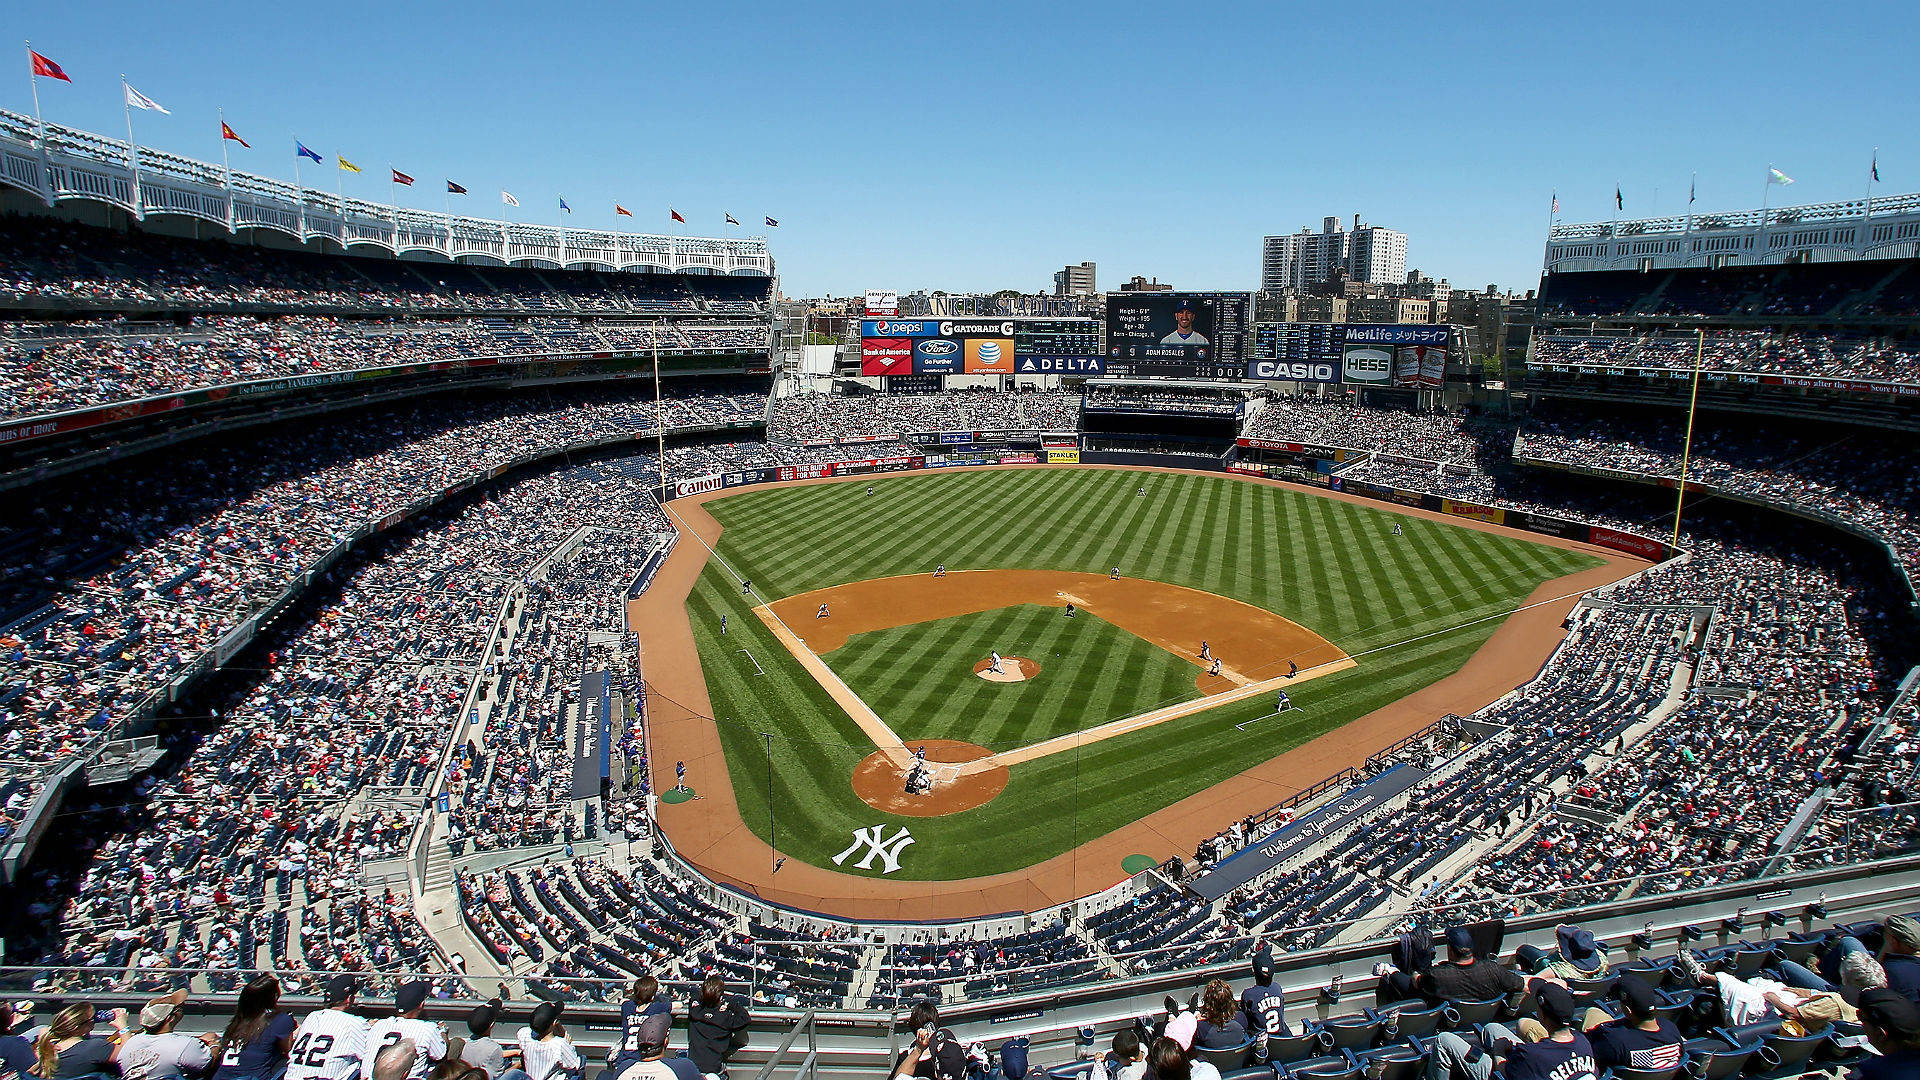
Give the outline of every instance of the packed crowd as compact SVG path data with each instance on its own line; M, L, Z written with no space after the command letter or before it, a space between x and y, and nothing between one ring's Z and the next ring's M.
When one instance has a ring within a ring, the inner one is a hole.
M654 275L430 263L284 251L218 240L194 240L19 216L0 217L0 305L83 308L259 311L275 309L370 312L629 312L682 315L755 313L766 303L769 279L762 277Z
M1641 336L1606 336L1566 333L1543 334L1535 340L1534 359L1538 363L1693 371L1696 363L1705 371L1758 373L1817 378L1871 379L1906 382L1920 381L1920 345L1883 339L1859 340L1812 333L1777 333L1769 331L1717 331L1702 338L1665 332Z
M1891 546L1909 574L1920 577L1920 491L1914 457L1902 446L1871 431L1748 421L1737 426L1708 419L1697 424L1688 458L1688 482L1758 501L1833 517L1881 538ZM1515 443L1515 455L1651 478L1678 478L1685 429L1648 419L1565 410L1531 420Z
M122 319L53 324L0 321L0 412L6 417L24 417L260 379L294 377L361 368L486 357L527 358L623 350L765 348L765 326L612 323L567 316L538 316L511 321L492 317L468 317L431 322L369 321L318 315L212 315L162 322Z
M150 695L357 530L514 459L592 438L631 436L654 428L652 395L613 390L462 403L419 403L362 414L351 424L288 425L271 444L204 448L129 469L108 489L47 487L24 499L0 540L0 762L29 770L82 750L146 706ZM720 384L689 384L662 403L667 427L752 418L765 398Z
M1020 390L1010 394L982 389L945 391L928 394L892 394L855 397L836 395L800 394L772 399L769 417L769 440L808 443L874 435L898 436L909 432L1014 430L1021 431L1066 432L1077 430L1080 396L1074 392Z
M1241 434L1245 437L1318 446L1379 451L1428 461L1474 463L1489 435L1497 441L1502 427L1446 413L1422 413L1357 405L1343 398L1299 397L1276 398L1252 417ZM1482 433L1481 428L1499 429Z
M1546 316L1559 319L1634 317L1701 318L1904 318L1919 313L1920 265L1913 260L1872 260L1853 262L1822 262L1709 269L1633 270L1550 274L1545 281L1540 306Z

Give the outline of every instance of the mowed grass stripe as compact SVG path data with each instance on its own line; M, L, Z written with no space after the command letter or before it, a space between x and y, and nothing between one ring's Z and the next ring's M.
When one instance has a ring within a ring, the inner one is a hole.
M1382 644L1411 636L1367 598L1397 589L1407 620L1436 630L1514 605L1541 579L1595 564L1591 558L1424 520L1407 524L1416 551L1386 550L1378 568L1341 549L1361 539L1387 535L1397 514L1286 489L1205 476L1089 470L951 471L923 476L878 478L870 501L862 477L840 484L744 493L708 504L726 528L719 547L769 595L785 595L834 583L947 566L1022 566L1098 572L1118 562L1126 573L1239 598L1291 618L1352 650L1361 639ZM902 819L917 839L895 877L963 877L1014 869L1069 848L1300 743L1455 670L1498 624L1492 620L1367 657L1359 667L1301 685L1302 718L1232 727L1270 709L1271 701L1241 703L1019 767L1002 795L984 807L942 819ZM776 725L775 802L782 850L822 865L851 840L851 831L886 819L853 796L847 773L867 750L847 718L817 690L774 685L806 677L755 624L737 590L711 570L689 603L716 713L733 718L719 727L747 825L765 837L765 742L756 732ZM1148 696L1193 696L1196 668L1154 648L1158 669L1111 642L1063 640L1059 665L1043 656L1042 698L1002 716L981 717L984 684L969 669L997 637L931 636L884 664L862 667L857 691L874 702L865 679L898 675L898 694L939 723L974 723L983 739L1020 745L1142 709ZM752 634L717 639L710 625L724 609ZM764 680L727 647L742 640L767 669ZM1071 634L1056 609L1047 609L1035 642L1046 646L1048 621ZM932 686L944 672L973 684L965 692Z

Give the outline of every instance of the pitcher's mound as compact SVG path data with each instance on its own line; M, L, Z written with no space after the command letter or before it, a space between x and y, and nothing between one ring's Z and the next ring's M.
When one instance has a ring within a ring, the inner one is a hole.
M970 762L987 756L992 752L975 744L950 740L911 740L907 745L911 748L925 747L928 764L935 767L936 781L932 791L924 795L905 794L906 772L893 764L883 752L876 750L856 765L851 779L854 792L867 804L892 815L928 817L941 816L971 809L989 802L1006 787L1010 774L1004 766L957 778L940 772L937 765Z
M1001 660L1001 671L990 671L991 659L979 660L972 669L976 675L989 681L1010 683L1024 681L1035 677L1042 670L1037 662L1024 657L1004 656Z

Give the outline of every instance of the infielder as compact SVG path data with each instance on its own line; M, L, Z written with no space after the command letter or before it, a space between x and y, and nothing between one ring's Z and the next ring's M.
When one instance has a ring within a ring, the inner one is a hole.
M1213 659L1208 641L1203 638L1198 655L1203 660L1209 660Z
M1119 580L1121 576L1119 567L1115 566L1110 569L1110 580Z
M1286 692L1283 690L1277 692L1276 713L1287 711L1291 707L1290 698Z
M820 604L816 613L816 619L829 617L829 609L826 603Z
M1076 616L1076 609L1074 604L1070 602L1066 604L1064 614L1068 618L1072 618Z
M1221 661L1217 658L1213 658L1207 673L1211 676L1221 676Z
M944 578L946 575L944 564L938 564L935 569L932 575L935 578Z
M1287 678L1294 678L1297 674L1298 669L1297 664L1290 660L1288 663L1288 669Z

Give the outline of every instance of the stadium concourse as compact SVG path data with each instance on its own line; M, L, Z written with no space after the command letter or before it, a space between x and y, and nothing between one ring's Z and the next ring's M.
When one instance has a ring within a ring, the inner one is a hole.
M1811 514L1892 546L1899 559L1711 500L1680 529L1681 557L1585 598L1539 676L1474 716L1446 717L1321 788L1314 803L1218 824L1179 871L1156 869L1104 897L1005 926L879 928L757 908L698 879L652 833L644 681L624 605L679 534L653 500L656 484L785 465L912 453L908 430L1077 432L1085 403L1154 405L1156 394L1113 390L770 398L767 376L703 373L647 385L529 385L490 395L430 395L203 441L26 487L0 539L0 829L15 843L60 767L147 723L162 755L143 775L69 791L38 852L7 888L8 996L75 1003L115 994L223 996L270 970L288 992L325 996L330 974L353 971L383 1006L401 993L467 1000L501 987L579 1007L617 1002L645 975L685 1002L709 973L759 1008L892 1009L1259 960L1363 939L1654 896L1886 858L1917 851L1906 582L1889 571L1913 565L1911 461L1858 431L1720 418L1695 436L1690 477L1749 505ZM767 294L690 275L637 285L608 274L382 263L123 234L21 218L6 221L5 375L11 419L262 377L482 354L741 347L762 327L711 322L767 303ZM1241 437L1353 453L1337 476L1631 531L1664 530L1666 509L1631 483L1674 472L1673 428L1624 411L1554 401L1520 423L1259 392ZM1884 979L1904 1002L1920 997L1920 927L1902 918L1831 929L1810 918L1799 934L1745 922L1742 940L1654 955L1615 936L1612 968L1635 967L1651 994L1603 998L1586 940L1571 932L1559 952L1487 957L1526 976L1558 976L1585 1004L1668 1016L1697 1064L1818 1052L1829 1070L1920 1032L1910 1006L1855 992L1827 1028L1783 1011L1751 988L1837 978L1848 934L1887 947L1886 969L1849 968L1847 991ZM1478 1040L1465 1001L1409 954L1400 963L1422 1005L1271 1027L1204 1001L1205 1037L1178 1016L1152 1019L1219 1067L1326 1058L1316 1075L1349 1075L1371 1061L1427 1062L1448 1051L1441 1025ZM1290 822L1406 765L1423 778L1210 901L1188 889ZM1866 377L1905 373L1902 349L1808 331L1716 344L1718 364L1759 373L1791 351ZM613 793L578 794L568 742L588 673L605 671L621 698ZM1659 307L1763 287L1674 278L1657 304L1620 292L1612 312ZM1553 1026L1587 1022L1539 984L1516 1008ZM1810 282L1784 304L1860 309L1862 297ZM220 643L290 593L262 639L223 657ZM1609 487L1564 478L1567 466L1629 475ZM1878 280L1873 304L1899 305L1905 278ZM341 539L367 522L392 523L342 554ZM419 806L439 797L446 808L422 834Z

